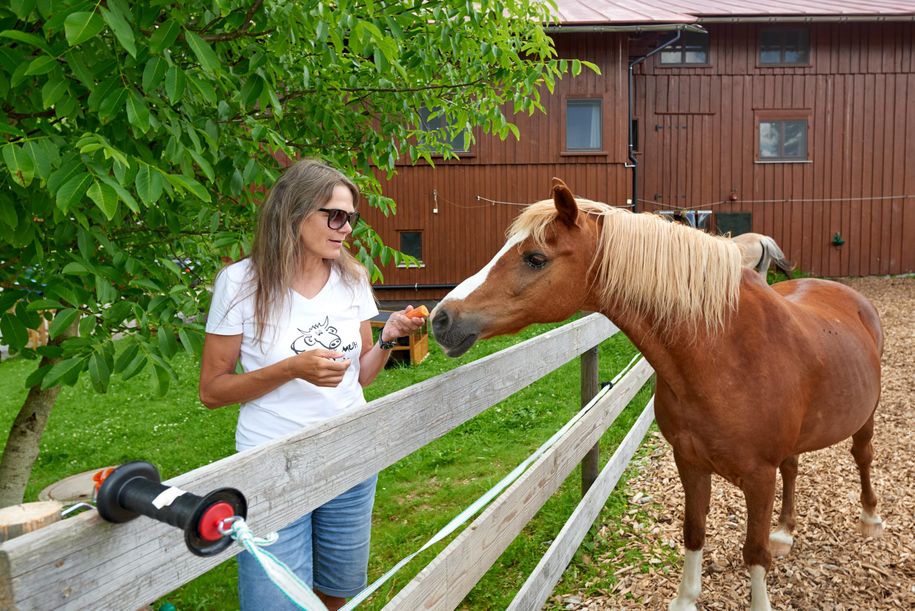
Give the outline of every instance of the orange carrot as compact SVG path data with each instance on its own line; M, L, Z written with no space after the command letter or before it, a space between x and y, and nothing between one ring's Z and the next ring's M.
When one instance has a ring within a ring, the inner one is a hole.
M420 317L427 317L429 314L429 312L425 305L421 305L417 308L415 308L407 313L406 315L411 318Z

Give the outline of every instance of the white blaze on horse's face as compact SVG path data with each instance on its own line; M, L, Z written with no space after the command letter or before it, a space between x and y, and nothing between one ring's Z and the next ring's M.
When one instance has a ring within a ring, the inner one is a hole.
M524 241L527 237L526 233L522 232L511 237L497 254L492 258L490 262L474 275L466 279L444 297L441 303L451 300L460 300L464 299L485 283L491 270L500 259L512 249Z
M458 305L486 283L492 270L499 260L517 248L528 236L522 232L511 237L501 249L483 269L461 283L447 295L431 312L429 318L432 324L433 334L448 356L456 357L466 352L480 336L484 325L480 312L470 316L461 316Z

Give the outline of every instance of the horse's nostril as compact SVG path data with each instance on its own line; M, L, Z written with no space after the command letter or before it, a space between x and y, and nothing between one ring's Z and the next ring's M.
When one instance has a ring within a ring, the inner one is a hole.
M437 337L443 332L447 330L450 324L450 317L444 309L440 309L433 318L432 323L433 332Z

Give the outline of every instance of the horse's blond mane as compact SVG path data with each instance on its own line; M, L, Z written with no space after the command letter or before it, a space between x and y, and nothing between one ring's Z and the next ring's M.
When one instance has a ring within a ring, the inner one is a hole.
M615 302L653 320L655 328L663 333L684 325L694 333L703 327L710 333L724 328L728 315L737 307L741 274L741 256L737 247L727 238L716 236L649 214L635 214L627 210L588 200L575 198L580 212L603 217L595 252L597 295L602 307ZM525 232L539 244L544 244L548 225L557 218L557 212L553 200L545 200L528 206L515 220L509 229L509 235Z

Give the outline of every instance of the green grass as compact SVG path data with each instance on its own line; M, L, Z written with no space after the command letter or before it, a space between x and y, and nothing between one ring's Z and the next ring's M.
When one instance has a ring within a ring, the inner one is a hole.
M371 582L416 549L535 450L579 409L579 373L576 359L380 473L374 516L372 552L369 569ZM28 488L26 500L35 500L41 488L75 473L132 460L146 460L156 465L166 479L227 456L234 451L234 427L238 407L208 410L197 401L197 361L181 354L174 362L180 378L163 398L156 397L152 380L144 373L126 383L115 381L106 395L96 394L87 380L62 391L43 438L41 453ZM517 538L461 605L466 609L504 609L580 500L580 474L577 469ZM420 366L392 366L365 390L369 400L411 385L545 331L556 325L537 325L514 337L494 339L481 343L460 359L448 359L431 340L429 356ZM232 559L163 598L180 610L237 608L235 564ZM5 435L26 393L22 383L35 364L14 358L0 365L0 426ZM379 609L447 544L448 538L413 560L361 608ZM625 337L619 334L600 346L600 380L609 380L628 363L635 350ZM651 395L645 387L600 442L602 464L609 457ZM556 589L561 592L596 578L596 570L590 560L590 534L567 572L573 578ZM616 491L603 510L606 517L622 514L625 496Z

